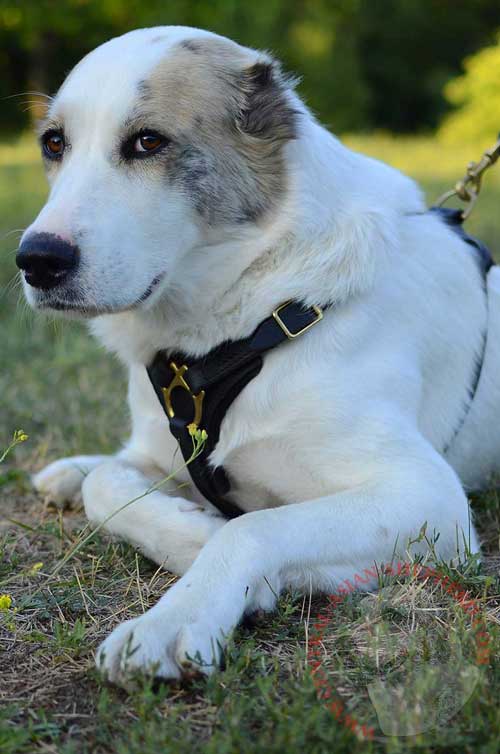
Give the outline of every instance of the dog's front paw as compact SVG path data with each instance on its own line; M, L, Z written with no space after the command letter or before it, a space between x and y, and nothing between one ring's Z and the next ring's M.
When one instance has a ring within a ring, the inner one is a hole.
M108 680L129 690L133 688L138 676L142 674L159 679L172 679L189 678L200 674L207 675L219 668L226 639L222 630L206 622L184 623L177 610L158 609L159 605L142 616L125 622L118 626L100 646L96 655L96 663L98 668Z
M57 503L70 502L78 502L81 498L81 487L86 475L94 468L105 460L105 456L76 456L58 460L50 464L31 478L36 490L44 495L52 501Z

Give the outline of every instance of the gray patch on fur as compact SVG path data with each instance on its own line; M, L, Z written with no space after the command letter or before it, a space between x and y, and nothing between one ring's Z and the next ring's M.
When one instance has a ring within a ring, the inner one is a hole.
M193 202L197 211L210 226L222 223L238 224L256 220L266 209L264 197L257 195L254 184L246 185L244 166L228 153L225 157L217 158L216 154L200 145L199 147L187 145L183 147L177 147L167 168L169 179L177 183ZM235 173L239 173L239 178L235 180Z
M193 53L199 53L202 49L199 42L195 40L191 39L185 39L187 40L182 40L179 44L182 48L187 50Z
M294 83L282 74L279 64L263 54L258 60L255 53L227 40L199 39L180 42L174 54L169 54L147 81L140 84L141 105L153 112L156 122L165 121L165 132L173 139L163 161L169 179L179 184L192 201L198 213L211 225L256 222L275 210L286 193L287 178L283 147L290 140L297 137L297 115L288 91Z
M141 102L147 102L151 95L151 87L149 83L145 80L141 80L137 83L136 87L138 95L138 100Z
M296 138L297 134L296 123L298 114L286 97L286 89L294 86L294 79L286 79L283 75L280 67L275 61L269 62L265 61L257 63L243 72L237 85L246 93L246 102L238 118L239 126L242 131L259 139L271 140L276 143L290 140Z

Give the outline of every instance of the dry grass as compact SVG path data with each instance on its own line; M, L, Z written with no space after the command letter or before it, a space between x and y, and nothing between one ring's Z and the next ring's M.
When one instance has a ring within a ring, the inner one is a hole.
M283 597L276 615L257 626L243 627L228 652L225 670L208 681L169 685L155 692L147 680L132 696L102 683L93 665L93 650L115 625L151 607L175 578L152 565L131 548L97 535L51 579L54 569L81 538L86 523L80 511L60 510L25 491L10 511L16 516L4 530L1 548L0 591L12 595L12 608L0 616L0 646L8 671L0 674L0 707L6 710L0 741L2 752L156 752L159 741L165 741L165 751L211 751L239 740L240 751L273 751L276 729L282 729L276 740L290 740L288 751L299 752L303 735L322 752L335 745L337 751L379 750L387 745L368 690L384 683L402 688L405 708L397 713L399 727L415 724L413 707L407 704L420 694L424 721L434 720L437 701L441 716L437 727L413 740L419 751L434 750L435 745L454 744L469 737L486 747L492 724L498 724L495 699L500 687L493 660L500 646L500 606L498 582L473 562L453 573L442 563L439 572L463 584L479 608L489 635L490 668L480 666L477 677L469 672L477 666L475 641L469 617L439 583L414 577L382 580L380 591L367 595L351 594L331 610L325 598ZM308 651L318 619L328 618L321 630L321 665L329 693L315 691ZM340 700L349 716L375 731L374 742L361 741L328 711L333 698ZM386 726L391 700L383 698L380 719ZM388 751L406 750L407 738L398 738ZM450 720L446 713L450 692L457 707ZM437 668L438 675L430 683L429 668ZM143 736L150 729L152 738L146 744ZM255 745L261 735L262 747Z

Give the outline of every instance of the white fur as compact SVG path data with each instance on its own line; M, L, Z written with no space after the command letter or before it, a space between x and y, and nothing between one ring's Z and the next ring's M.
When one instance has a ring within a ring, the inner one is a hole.
M389 167L348 150L314 120L294 93L288 93L301 113L299 137L285 146L290 185L279 212L266 224L208 229L201 226L186 198L172 193L167 184L146 186L109 162L108 154L113 135L130 109L134 88L177 40L206 34L198 30L167 28L135 31L105 45L83 60L64 85L54 104L71 122L73 147L66 163L53 178L50 199L30 230L56 232L73 240L83 231L81 295L92 307L128 308L159 273L165 275L146 305L93 319L91 330L129 366L132 437L124 450L104 463L84 458L59 460L36 476L36 486L55 495L74 493L81 483L81 467L91 467L82 487L87 516L96 523L148 489L152 481L180 466L180 457L161 408L143 369L157 349L170 348L201 354L225 339L245 336L280 303L292 297L312 304L334 301L321 322L307 334L268 353L261 374L246 387L228 411L212 461L228 469L235 499L249 514L228 522L191 487L151 492L107 522L108 531L137 545L151 558L183 576L149 613L118 627L99 649L98 661L113 681L126 685L132 669L153 669L161 676L178 678L198 652L207 673L213 668L226 639L246 611L273 606L277 592L286 587L328 589L377 562L390 561L396 546L403 551L426 521L428 535L439 532L437 551L447 559L477 545L461 481L482 485L499 464L500 430L493 414L498 405L481 404L445 457L443 452L463 418L488 316L480 274L470 249L426 210L416 184ZM499 373L498 316L490 310L490 329L494 336L485 381ZM43 306L42 295L28 288L27 296L35 306ZM170 40L154 47L149 41L160 32ZM490 273L490 287L499 288L496 269ZM419 542L410 551L425 551L426 542ZM479 440L487 426L488 448ZM190 482L185 469L176 480Z

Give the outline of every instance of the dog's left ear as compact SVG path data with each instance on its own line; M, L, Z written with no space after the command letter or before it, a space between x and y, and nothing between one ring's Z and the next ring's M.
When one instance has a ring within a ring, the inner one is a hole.
M236 121L237 128L242 133L255 138L278 144L296 138L297 134L297 120L299 113L294 107L290 96L290 92L296 84L295 80L284 75L278 62L266 59L257 62L241 72L238 84L243 97Z

